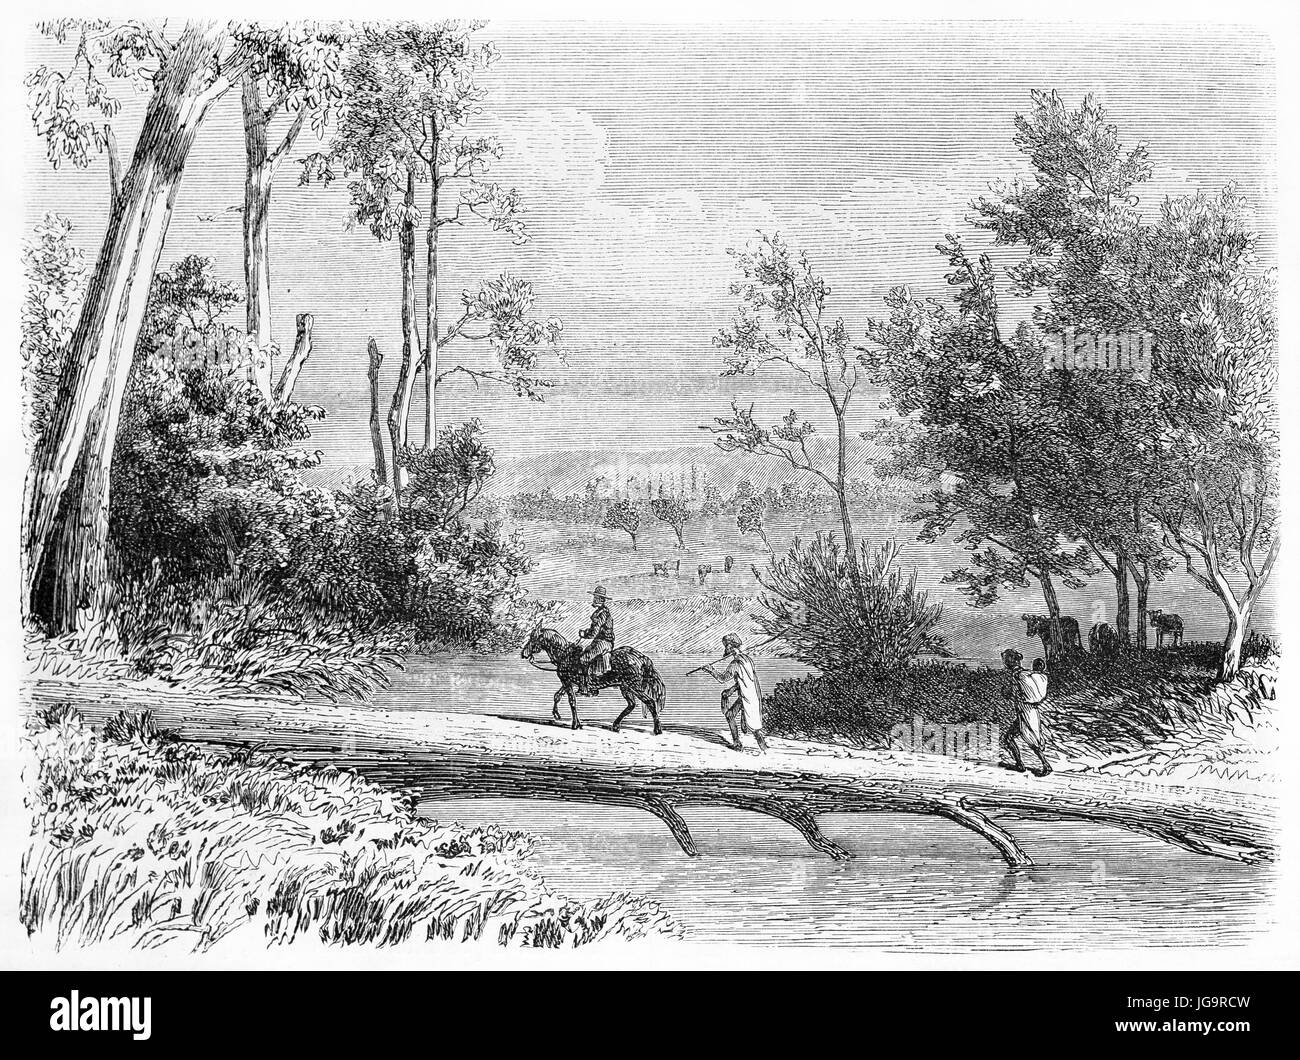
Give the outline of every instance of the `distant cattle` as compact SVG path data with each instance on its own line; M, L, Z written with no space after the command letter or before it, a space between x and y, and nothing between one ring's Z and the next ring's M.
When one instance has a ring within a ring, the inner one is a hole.
M1180 646L1183 638L1184 625L1181 617L1176 614L1167 614L1158 609L1147 611L1147 616L1156 634L1156 648L1163 648L1165 637L1169 636L1174 647Z
M1081 636L1077 620L1068 616L1061 616L1059 620L1064 651L1067 655L1083 652ZM1038 636L1042 640L1045 657L1051 657L1050 638L1050 621L1049 616L1023 614L1022 618L1027 625L1026 636Z
M1118 633L1109 623L1095 623L1090 629L1089 640L1089 652L1111 659L1119 654L1121 646L1121 641Z
M652 574L655 576L661 576L666 577L670 574L668 561L661 562L652 562Z
M726 555L724 562L724 573L729 574L733 571L734 560L731 555Z
M707 577L713 573L713 568L711 564L702 564L697 567L698 584L703 585Z

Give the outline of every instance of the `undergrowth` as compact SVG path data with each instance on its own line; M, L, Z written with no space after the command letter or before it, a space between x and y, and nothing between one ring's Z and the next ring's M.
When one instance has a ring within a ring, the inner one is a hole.
M534 840L522 831L431 823L414 816L412 802L345 771L287 764L253 750L203 751L157 728L150 714L121 714L96 734L71 707L48 710L32 725L27 800L32 817L31 836L22 858L21 919L29 933L64 947L111 943L145 949L177 946L200 952L230 938L258 937L269 946L310 938L329 944L392 945L413 942L491 941L502 945L554 948L681 933L657 905L623 892L587 902L555 895L525 863Z

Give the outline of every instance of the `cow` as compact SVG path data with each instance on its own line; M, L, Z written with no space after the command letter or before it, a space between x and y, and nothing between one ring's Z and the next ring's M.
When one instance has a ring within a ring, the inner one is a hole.
M1072 617L1062 615L1059 620L1065 655L1081 653L1083 650L1078 621ZM1050 620L1049 616L1023 614L1022 618L1027 626L1026 636L1036 636L1042 639L1045 656L1051 659L1052 655L1050 644Z
M731 555L726 555L724 561L724 573L729 574L733 571L734 560Z
M1108 658L1114 658L1120 652L1121 644L1118 632L1108 623L1102 622L1093 625L1090 630L1089 639L1089 652Z
M669 564L667 560L663 562L652 562L652 572L653 576L661 576L665 577L669 576Z
M1176 614L1165 614L1162 610L1154 609L1147 612L1147 616L1156 634L1156 645L1157 649L1163 648L1166 635L1170 637L1173 648L1181 645L1183 637L1184 626L1182 618Z
M707 577L713 574L713 566L710 564L700 564L697 569L698 583L703 586Z

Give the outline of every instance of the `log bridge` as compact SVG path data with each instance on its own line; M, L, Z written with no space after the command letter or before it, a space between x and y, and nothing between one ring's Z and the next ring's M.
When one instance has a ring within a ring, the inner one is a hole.
M540 716L536 721L475 714L197 696L161 689L35 681L26 686L25 702L29 712L62 703L76 707L89 724L100 724L120 711L152 711L158 724L188 741L224 748L250 746L299 761L328 763L412 792L420 799L495 797L554 799L637 808L659 817L688 856L700 854L680 809L685 806L727 807L763 814L788 823L817 851L839 860L852 854L822 832L816 818L826 813L883 812L938 816L967 828L989 842L1013 869L1034 864L1004 824L1009 819L1079 820L1110 825L1151 836L1194 853L1245 862L1273 859L1276 807L1273 797L1234 790L1086 773L1055 772L1044 779L986 763L902 750L859 750L773 738L768 755L738 754L709 729L670 729L658 738L641 729L611 730L591 723L576 732Z

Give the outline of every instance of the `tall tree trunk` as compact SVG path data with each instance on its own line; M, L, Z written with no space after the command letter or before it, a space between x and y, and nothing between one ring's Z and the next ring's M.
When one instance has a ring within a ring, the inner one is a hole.
M268 152L268 132L272 114L276 108L267 106L254 75L246 74L242 80L241 89L246 157L246 174L243 217L244 267L246 294L246 331L257 345L258 353L253 368L254 381L268 402L273 401L272 384L273 371L272 356L271 284L269 243L269 211L274 175L281 161L292 147L305 122L307 108L300 106L288 130L275 148Z
M312 331L314 319L311 313L299 313L296 317L296 332L294 348L290 357L284 366L279 380L274 389L273 404L282 405L290 401L298 378L312 351Z
M1229 620L1227 633L1224 644L1224 652L1220 675L1221 680L1228 681L1235 677L1241 665L1244 642L1248 632L1253 611L1254 599L1248 595L1244 604L1237 606L1225 602Z
M1278 553L1280 540L1275 534L1263 562L1257 568L1252 556L1247 564L1248 584L1239 596L1226 576L1213 521L1206 509L1198 483L1194 483L1196 515L1196 530L1199 540L1190 538L1177 526L1165 528L1185 557L1188 574L1220 599L1228 616L1228 626L1220 675L1220 680L1229 681L1235 676L1240 666L1242 649L1254 608L1270 575ZM1203 573L1194 567L1188 547L1196 551L1203 564Z
M222 76L213 74L228 32L223 26L190 23L174 47L150 100L132 161L110 213L107 229L72 340L51 422L36 451L26 485L23 555L30 613L55 634L76 631L78 608L95 608L102 598L107 540L110 469L119 412L153 277L157 268L187 157L208 108L231 84Z
M375 340L372 336L368 341L367 349L369 362L368 373L370 396L370 410L369 423L374 459L374 473L376 485L386 485L388 481L384 440L382 435L379 390L379 374L382 363L382 355Z
M1136 626L1135 645L1138 651L1144 651L1148 648L1147 623L1147 616L1150 581L1150 563L1145 559L1139 562L1130 559L1129 569L1133 577L1136 593Z
M399 245L402 290L401 313L403 340L401 365L388 420L392 452L392 471L394 492L400 496L408 477L402 462L401 452L407 443L409 418L416 377L420 366L420 340L415 318L416 269L415 264L415 235L413 222L404 219L400 230ZM415 179L413 170L408 170L405 196L406 216L411 217L415 204Z
M272 399L272 334L270 314L269 216L272 170L268 160L267 139L268 118L255 77L247 74L242 80L242 100L246 163L243 221L243 259L246 293L246 331L257 347L253 368L253 381L269 404Z
M1047 663L1058 663L1064 656L1064 640L1060 620L1060 605L1055 587L1049 574L1045 573L1039 575L1048 612L1049 626L1048 656Z
M1128 580L1128 552L1120 547L1115 554L1116 561L1114 570L1116 586L1116 630L1122 650L1127 650L1130 646L1130 598Z
M435 396L439 332L438 313L438 187L436 163L438 146L435 134L432 150L430 209L429 225L427 237L426 288L425 388L424 447L431 450L435 444L437 429Z
M866 611L866 596L861 576L859 551L852 525L847 497L846 476L847 443L846 432L846 406L833 403L837 424L837 458L836 491L840 513L850 574L860 608Z

